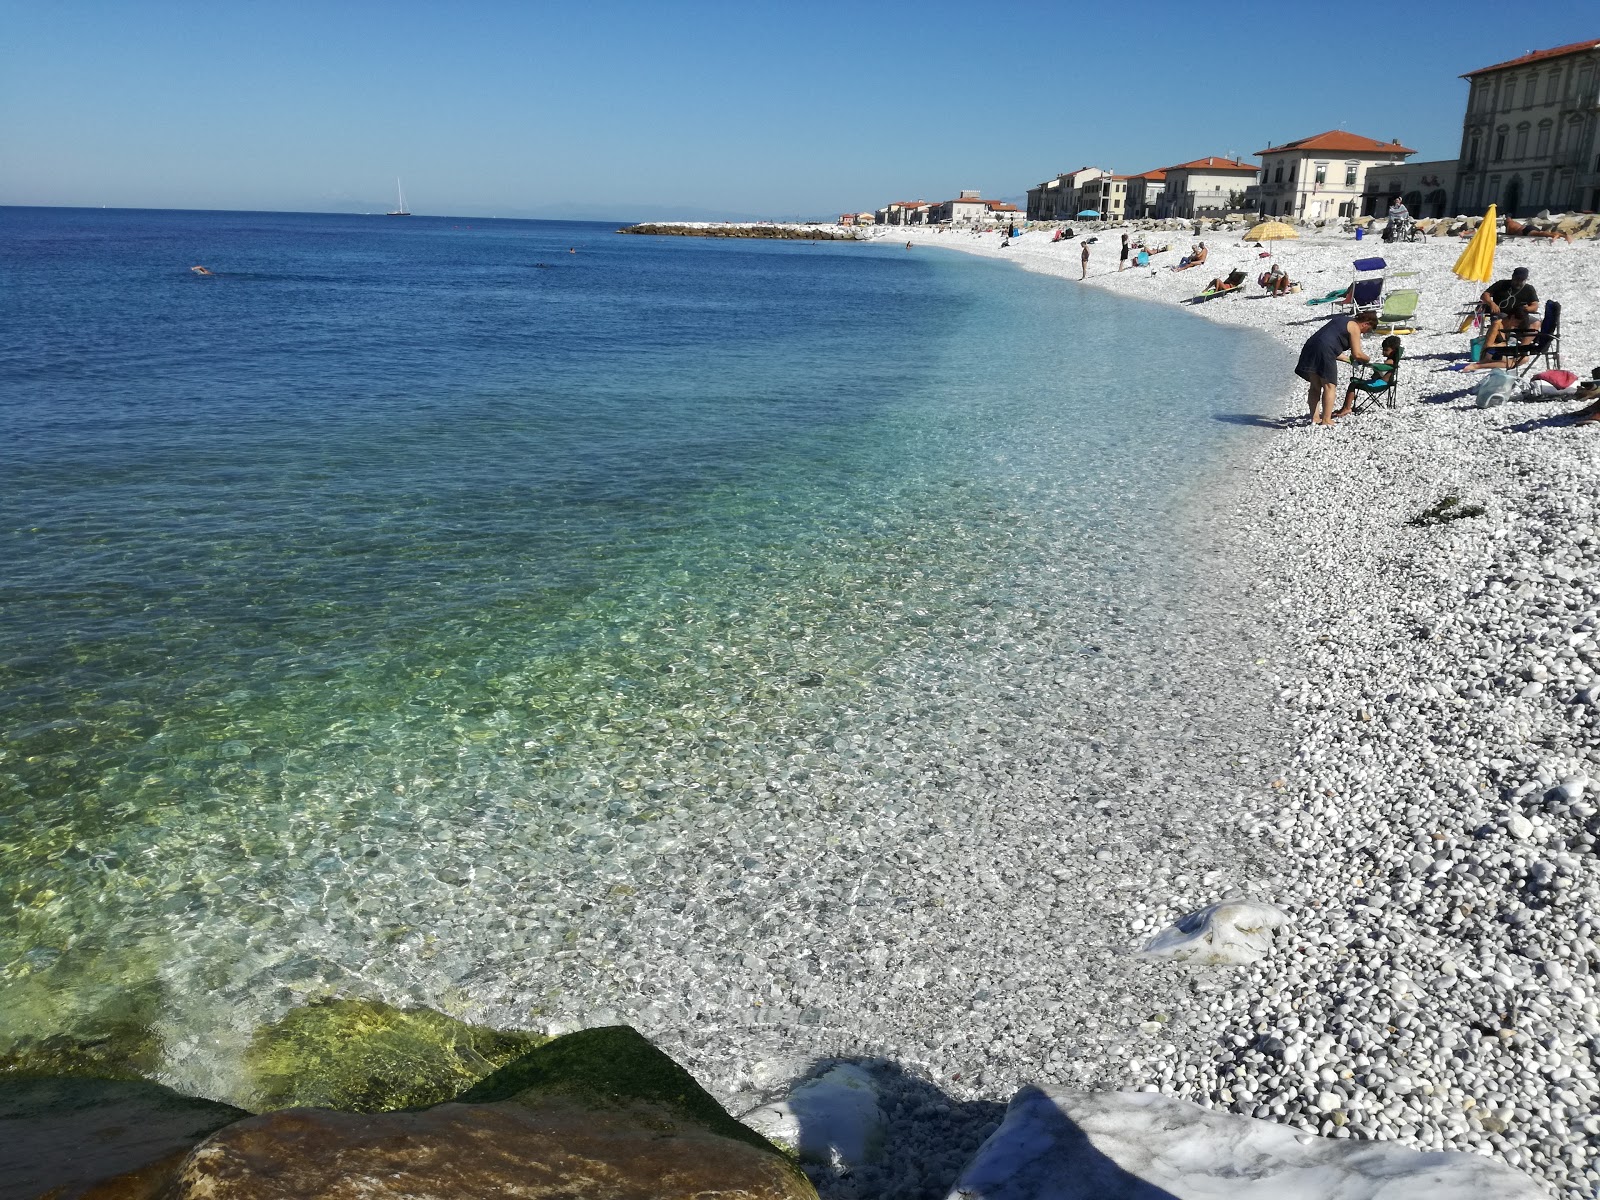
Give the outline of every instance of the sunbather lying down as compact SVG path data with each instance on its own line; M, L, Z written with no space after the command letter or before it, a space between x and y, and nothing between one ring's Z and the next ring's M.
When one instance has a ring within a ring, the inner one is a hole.
M1573 241L1572 233L1553 229L1547 230L1541 230L1508 217L1505 224L1505 237L1525 237L1541 239L1552 241L1563 237L1570 245Z

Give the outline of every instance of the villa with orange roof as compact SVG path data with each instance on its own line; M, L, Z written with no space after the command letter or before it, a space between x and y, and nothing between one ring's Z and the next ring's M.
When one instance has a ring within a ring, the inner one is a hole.
M1259 185L1260 212L1266 216L1287 216L1308 221L1337 219L1360 215L1367 172L1375 167L1400 165L1417 152L1395 140L1384 142L1338 129L1276 145L1256 153L1262 160Z
M1164 189L1158 209L1159 216L1180 218L1219 217L1231 211L1241 211L1243 191L1255 180L1255 165L1224 157L1208 156L1166 168Z
M1498 204L1501 216L1536 214L1541 209L1600 208L1600 124L1594 116L1600 105L1600 40L1592 39L1528 54L1462 75L1471 84L1463 124L1456 203L1460 211L1481 214L1490 203Z

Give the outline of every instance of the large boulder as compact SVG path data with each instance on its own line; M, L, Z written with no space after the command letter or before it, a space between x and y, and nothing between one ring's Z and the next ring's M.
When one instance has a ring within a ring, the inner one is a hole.
M130 1198L140 1196L140 1181L167 1175L196 1144L219 1128L250 1115L240 1109L182 1095L153 1083L121 1080L0 1076L0 1198L49 1196L56 1200L74 1200L108 1177L125 1176L116 1194Z
M1257 1200L1311 1200L1330 1196L1343 1200L1543 1200L1544 1192L1520 1172L1481 1156L1455 1152L1420 1152L1394 1143L1324 1138L1266 1121L1219 1112L1156 1093L1078 1093L1029 1087L1016 1094L999 1129L982 1145L949 1194L949 1200Z
M161 1184L161 1200L497 1200L685 1200L713 1195L722 1200L815 1200L815 1192L798 1166L758 1134L735 1121L684 1070L629 1027L610 1027L556 1038L495 1072L454 1101L419 1111L360 1114L301 1108L250 1118L225 1127L184 1158Z

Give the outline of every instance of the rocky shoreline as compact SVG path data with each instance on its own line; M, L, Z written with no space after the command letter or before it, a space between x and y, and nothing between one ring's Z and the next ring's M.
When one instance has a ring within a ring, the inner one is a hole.
M295 1086L257 1113L185 1096L150 1082L10 1075L0 1085L0 1195L37 1200L477 1200L505 1196L570 1200L691 1200L713 1194L731 1200L819 1200L815 1180L830 1194L874 1195L854 1188L855 1177L885 1157L887 1122L877 1074L861 1065L835 1064L737 1121L685 1070L629 1026L601 1027L543 1041L464 1086L459 1082L432 1103L403 1105L393 1101L433 1090L451 1022L436 1012L373 1009L386 1025L414 1023L435 1035L436 1046L417 1057L397 1056L370 1027L322 1044L323 1058L305 1060ZM1281 1125L1229 1116L1151 1092L1082 1093L1029 1086L1015 1094L1002 1120L946 1187L950 1200L982 1195L997 1200L1138 1200L1156 1193L1192 1200L1339 1196L1346 1200L1377 1200L1397 1194L1428 1200L1537 1200L1539 1193L1525 1176L1479 1158L1296 1136ZM319 1076L348 1082L366 1073L354 1103L307 1104L304 1095L329 1095ZM482 1032L454 1023L470 1042Z
M1321 318L1303 301L1349 279L1353 257L1378 253L1414 277L1425 299L1418 333L1408 338L1404 405L1318 430L1305 424L1303 390L1287 373L1240 403L1277 429L1231 514L1272 592L1277 627L1293 653L1276 681L1299 747L1274 784L1280 811L1240 823L1276 862L1256 893L1287 911L1287 938L1217 999L1210 1050L1179 1049L1159 1069L1160 1089L1324 1134L1488 1154L1528 1171L1559 1197L1591 1197L1600 1181L1600 1009L1596 997L1600 817L1594 792L1600 773L1600 542L1593 429L1573 426L1571 401L1477 409L1470 389L1477 379L1442 370L1465 355L1458 313L1479 289L1449 274L1462 243L1454 239L1385 247L1329 230L1276 249L1304 294L1271 300L1255 288L1195 309L1204 318L1265 331L1292 352ZM1576 243L1504 243L1497 275L1527 264L1542 295L1563 301L1564 364L1585 377L1600 360L1600 246ZM1115 271L1117 230L1105 231L1088 284L1159 302L1183 303L1232 267L1257 273L1258 251L1227 231L1204 234L1212 253L1202 272ZM1079 243L1020 240L1002 251L997 235L925 236L920 241L1014 260L1025 267L1077 279ZM1465 518L1438 524L1417 519L1452 497Z

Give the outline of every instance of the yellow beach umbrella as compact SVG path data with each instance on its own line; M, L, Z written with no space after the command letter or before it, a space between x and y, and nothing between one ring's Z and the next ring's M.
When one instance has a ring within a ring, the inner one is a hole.
M1280 221L1268 221L1259 224L1250 229L1244 236L1245 241L1261 241L1291 239L1298 239L1299 234L1291 225Z
M1453 268L1453 273L1464 280L1485 283L1492 279L1494 267L1494 255L1496 247L1496 205L1490 205L1484 218Z

